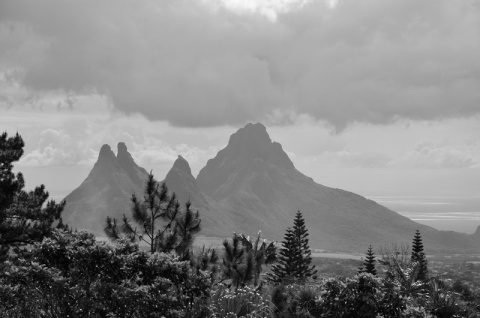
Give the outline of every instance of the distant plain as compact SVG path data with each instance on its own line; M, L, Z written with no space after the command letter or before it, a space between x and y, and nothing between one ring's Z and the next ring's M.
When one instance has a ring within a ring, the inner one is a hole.
M475 232L476 228L480 225L480 196L379 196L366 196L370 199L419 223L431 226L440 230L451 230L470 234Z

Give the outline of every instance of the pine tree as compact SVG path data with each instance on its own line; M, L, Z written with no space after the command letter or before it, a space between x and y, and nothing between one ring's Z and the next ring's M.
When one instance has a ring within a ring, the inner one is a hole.
M423 250L423 245L421 235L419 230L417 230L414 236L412 247L411 259L412 263L419 263L419 272L417 278L422 281L426 280L428 277L428 266L426 256Z
M295 216L293 228L288 228L284 238L278 259L278 264L272 265L272 272L267 275L267 279L275 283L280 283L291 280L303 280L309 277L315 278L317 271L314 266L310 266L312 260L309 245L308 234L303 217L299 210Z
M190 201L186 203L184 211L182 211L174 193L171 196L165 183L161 184L155 180L151 172L146 182L143 200L139 200L134 193L131 198L132 206L132 217L137 226L134 226L124 214L121 227L118 225L116 220L107 216L104 232L112 241L116 241L125 238L132 242L137 242L144 241L150 248L150 252L169 252L174 251L181 255L186 255L194 239L194 235L200 231L200 220L198 210L195 214L191 209Z
M292 228L287 228L284 238L282 242L282 246L277 257L277 264L272 265L272 272L267 274L267 280L268 280L274 283L281 283L290 282L295 280L297 276L297 269L298 271L297 263L300 258L300 252L297 245L295 240L295 236L294 232Z
M295 237L295 243L299 252L298 253L298 259L296 262L297 269L296 272L296 277L299 279L305 279L309 277L314 277L317 272L314 265L310 267L311 262L312 260L311 255L311 251L309 247L308 231L306 228L302 213L298 210L294 220L293 232Z
M23 189L25 184L23 176L20 172L15 175L12 171L13 167L13 163L19 160L23 154L24 141L18 133L13 137L8 137L6 132L0 135L0 257L5 256L12 247L19 247L36 242L40 241L51 232L53 223L59 220L62 211L65 205L65 201L57 205L53 199L47 202L49 195L45 189L44 185L38 186L32 191L27 192Z
M377 273L375 265L376 261L375 259L375 255L372 249L372 246L370 245L367 251L365 261L364 259L363 265L362 272L371 274L375 276L377 275Z

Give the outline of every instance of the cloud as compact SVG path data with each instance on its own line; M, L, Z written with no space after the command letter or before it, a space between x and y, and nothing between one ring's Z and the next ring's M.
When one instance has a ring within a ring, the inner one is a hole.
M219 134L224 140L228 135L220 129L210 130L206 129L197 133L193 138L191 129L170 127L165 124L151 122L140 116L120 116L112 117L104 111L98 111L92 114L85 114L74 109L71 113L56 115L57 122L43 122L45 118L52 117L49 113L45 114L38 112L34 117L41 120L37 123L38 127L27 123L20 131L26 142L25 153L18 164L22 167L55 166L93 166L97 159L102 144L109 144L116 153L117 142L124 142L137 164L149 170L154 170L156 174L162 175L168 171L178 155L182 155L190 164L193 171L197 172L205 163L209 159L213 158L224 145L218 143L211 146L212 133L214 141ZM18 120L24 120L23 113L19 113ZM205 140L203 143L197 143L197 139ZM14 115L12 119L16 121ZM192 141L197 145L192 145Z
M343 0L331 5L332 1L284 1L275 6L272 1L251 2L242 6L240 1L204 1L198 0L134 2L130 0L80 1L44 0L5 0L0 6L0 72L21 71L21 84L36 92L62 91L68 94L96 94L107 96L118 112L139 113L152 120L165 120L173 125L186 127L238 125L248 121L274 120L278 125L287 122L293 115L285 116L278 120L279 114L308 115L328 122L340 130L352 122L389 123L399 118L430 120L477 115L480 111L480 50L479 41L480 6L472 0L404 0Z
M428 142L422 142L412 151L407 153L401 157L390 162L390 165L395 166L429 168L480 168L480 153L472 153L462 150L450 145L445 145Z
M63 130L45 129L40 134L40 140L36 148L22 157L19 164L25 166L70 166L78 164L92 164L94 161L96 153L92 148L86 147L83 141L73 137Z
M345 150L340 151L325 151L319 155L307 157L309 161L310 160L317 163L331 165L335 166L350 167L375 168L379 168L387 166L391 160L391 159L388 155L380 153L376 153L366 152L360 153L352 152Z

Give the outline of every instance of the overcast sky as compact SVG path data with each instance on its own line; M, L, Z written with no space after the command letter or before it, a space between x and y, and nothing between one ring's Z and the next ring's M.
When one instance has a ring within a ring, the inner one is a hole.
M248 122L265 123L272 139L281 143L298 169L321 184L346 189L365 195L480 195L480 2L473 0L310 0L88 0L76 1L54 0L0 0L0 128L12 134L18 131L26 141L25 154L17 168L25 172L28 186L45 183L49 189L71 191L83 181L96 159L101 145L108 142L115 150L117 142L124 141L138 163L162 179L179 153L190 162L194 175L227 143L229 135Z

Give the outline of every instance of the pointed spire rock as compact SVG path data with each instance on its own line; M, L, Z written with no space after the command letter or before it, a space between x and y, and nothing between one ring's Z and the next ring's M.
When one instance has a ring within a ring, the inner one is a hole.
M178 155L178 157L174 163L172 169L177 169L184 172L189 175L191 175L191 169L188 162L180 155Z
M123 142L119 142L117 145L117 158L119 162L120 165L122 166L134 164L134 161L130 153L128 152L126 144Z
M97 180L102 178L102 176L109 175L109 171L115 170L115 169L119 168L116 157L109 144L105 144L101 147L97 161L94 166L89 175L93 180Z
M196 181L191 172L191 169L186 159L184 159L180 154L167 174L165 180L167 187L177 195L177 197L182 204L190 200L192 204L196 207L205 206L206 202L205 198L199 189L197 185Z
M111 149L110 145L106 144L104 144L101 148L99 154L99 156L97 162L101 162L105 161L110 162L115 162L116 158L115 155Z
M142 182L147 174L148 175L147 171L136 164L132 156L128 151L126 144L123 142L119 142L117 145L117 162L120 166L128 175L135 182Z

